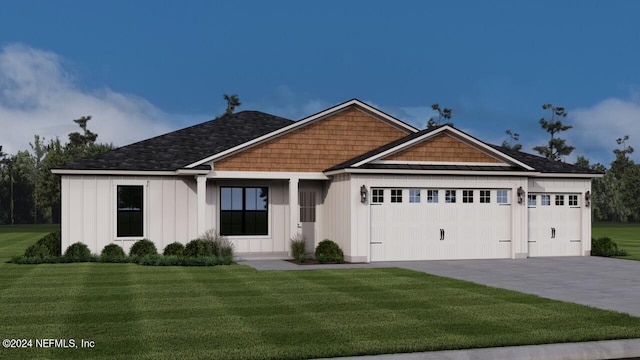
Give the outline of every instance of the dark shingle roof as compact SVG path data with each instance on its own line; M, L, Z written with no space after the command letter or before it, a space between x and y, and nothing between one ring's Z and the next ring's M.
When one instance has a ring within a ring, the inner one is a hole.
M601 172L571 164L559 161L549 160L543 157L517 151L500 146L490 144L486 144L497 150L533 168L537 171L544 173L582 174L602 174Z
M152 171L174 171L192 163L292 124L293 121L280 117L256 111L243 111L216 119L119 148L90 159L84 159L80 161L66 164L58 169L91 170L129 170Z
M476 138L473 138L480 142L535 169L534 171L545 173L580 174L601 174L600 172L570 164L558 161L554 161L538 156L486 143ZM364 164L358 168L365 169L392 169L415 170L468 170L491 171L528 171L527 169L519 166L502 167L498 166L425 165L391 164ZM430 132L434 131L446 125L442 125L437 127L429 129L425 129L406 136L393 142L346 161L330 168L324 171L331 171L349 168L361 161L374 156Z

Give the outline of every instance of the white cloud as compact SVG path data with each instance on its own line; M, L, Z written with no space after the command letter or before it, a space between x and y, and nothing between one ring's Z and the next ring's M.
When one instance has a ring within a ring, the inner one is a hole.
M600 162L607 165L614 159L613 149L617 147L616 140L626 135L631 136L627 144L640 151L640 146L634 145L640 143L640 101L637 96L633 95L627 100L612 98L604 100L589 108L581 108L570 111L574 128L569 131L573 133L571 136L575 143L579 153L587 153L592 162ZM630 156L637 162L640 156L637 151Z
M20 150L28 149L35 133L48 139L58 137L66 143L68 133L79 129L71 120L90 114L93 120L89 122L89 129L99 134L98 142L111 142L118 147L172 130L172 121L184 121L190 116L167 114L144 99L132 95L119 93L106 88L87 91L80 87L64 65L64 59L54 53L19 44L3 46L0 52L0 144L6 153L13 154Z

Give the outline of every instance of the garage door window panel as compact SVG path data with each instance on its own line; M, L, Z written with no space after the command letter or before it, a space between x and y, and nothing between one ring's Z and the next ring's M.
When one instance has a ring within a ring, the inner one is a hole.
M428 190L427 193L427 203L438 203L439 201L438 194L438 190Z
M532 194L528 195L528 206L531 207L536 207L537 203L537 196L535 195L530 195Z
M445 203L456 203L456 190L446 190L445 193Z
M551 204L550 199L550 195L541 195L541 205L544 206L550 206Z
M463 190L463 203L473 203L473 190Z
M497 190L497 203L500 204L509 204L509 201L508 190Z
M383 203L384 201L384 190L382 189L372 189L372 203Z
M578 201L578 195L569 195L569 206L571 206L575 207L579 206Z
M421 190L419 189L410 189L410 193L409 202L412 203L420 203L421 201Z
M558 206L564 206L564 195L556 195L555 198L555 205Z
M490 197L491 191L489 190L480 190L480 195L479 199L480 203L490 203Z
M402 190L400 189L392 189L391 192L391 203L402 203Z

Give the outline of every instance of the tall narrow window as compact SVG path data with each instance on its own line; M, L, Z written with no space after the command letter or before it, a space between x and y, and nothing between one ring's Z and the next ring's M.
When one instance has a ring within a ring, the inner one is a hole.
M306 192L300 192L299 196L300 210L300 222L316 222L316 203L315 192L311 191Z
M143 193L144 187L135 185L117 185L117 237L144 237L144 232L143 228L144 220L144 197Z
M391 202L394 203L402 203L402 190L400 189L392 189L391 192Z
M220 230L221 235L268 235L268 187L221 187Z
M473 190L463 190L463 203L473 203Z

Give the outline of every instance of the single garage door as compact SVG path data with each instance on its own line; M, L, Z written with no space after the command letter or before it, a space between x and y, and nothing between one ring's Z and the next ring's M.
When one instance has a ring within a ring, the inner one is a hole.
M371 261L396 261L411 260L511 258L511 191L507 189L457 189L405 188L371 188Z
M577 256L581 254L581 214L578 194L559 194L529 193L528 198L528 215L529 219L528 232L528 248L530 257L543 256Z

